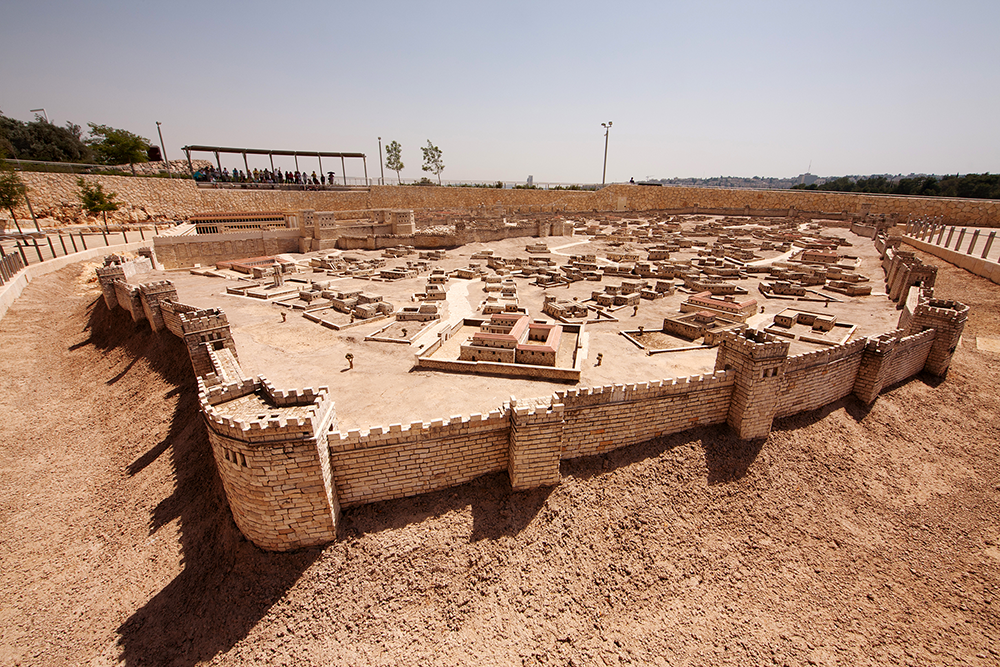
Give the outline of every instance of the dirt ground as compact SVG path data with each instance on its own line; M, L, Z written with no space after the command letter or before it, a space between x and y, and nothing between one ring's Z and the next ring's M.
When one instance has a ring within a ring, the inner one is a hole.
M132 323L122 309L109 313L92 285L81 285L79 265L32 282L0 325L0 665L424 665L428 664L573 665L661 664L678 665L995 665L1000 663L1000 482L997 354L980 350L976 338L1000 337L999 287L925 255L923 260L940 265L937 296L963 300L973 311L946 381L922 376L885 392L870 410L853 399L776 423L766 442L739 443L724 427L704 428L597 457L563 463L563 483L552 489L514 494L501 474L446 491L344 511L340 539L329 546L286 554L263 553L241 538L228 512L195 404L194 383L181 342Z

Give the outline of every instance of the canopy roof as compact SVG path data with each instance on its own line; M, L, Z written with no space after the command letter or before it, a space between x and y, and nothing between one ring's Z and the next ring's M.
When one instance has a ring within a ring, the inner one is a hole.
M352 152L303 151L272 149L241 148L198 145L183 146L183 151L191 151L236 154L263 155L301 156L320 157L363 158L367 157L364 153Z

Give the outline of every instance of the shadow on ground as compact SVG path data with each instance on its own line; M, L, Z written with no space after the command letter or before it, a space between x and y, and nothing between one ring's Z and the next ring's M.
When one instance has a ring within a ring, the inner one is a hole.
M396 529L441 516L453 511L469 508L473 516L472 541L495 540L503 536L515 536L527 527L546 503L552 488L541 488L518 492L512 491L507 473L501 472L483 476L465 484L417 496L368 504L343 510L338 533L338 539L357 537L361 535Z
M321 553L319 549L277 554L261 551L243 538L231 518L197 406L196 384L184 344L168 332L153 334L146 323L133 323L127 313L119 309L109 312L101 298L89 306L89 344L104 353L114 350L132 358L126 368L105 382L117 382L134 368L136 359L144 358L150 369L176 388L164 397L178 396L167 436L129 465L126 472L132 478L161 456L169 454L175 480L173 492L157 505L150 518L150 535L173 520L178 520L184 570L118 628L120 659L127 665L154 664L199 665L240 642Z
M561 470L564 476L569 475L585 479L623 467L627 467L644 460L655 458L678 447L688 445L700 446L703 450L707 472L708 484L723 484L736 481L745 476L751 464L755 461L766 440L741 440L724 424L720 425L698 427L598 455L563 461Z

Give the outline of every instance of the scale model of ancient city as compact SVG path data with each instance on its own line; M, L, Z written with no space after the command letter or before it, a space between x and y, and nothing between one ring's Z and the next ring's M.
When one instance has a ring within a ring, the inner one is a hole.
M741 439L765 438L775 419L820 408L852 394L871 405L883 389L923 371L944 377L968 316L965 304L934 298L935 268L924 264L885 231L903 223L909 236L928 231L894 213L776 209L625 206L638 187L611 186L611 207L572 211L560 206L484 205L452 209L390 208L230 212L194 215L190 235L159 236L134 257L108 256L97 272L105 301L158 332L183 338L197 378L201 411L233 516L243 535L265 550L288 550L335 540L341 508L448 488L492 472L507 471L513 491L560 483L560 460L599 454L701 425L726 423Z

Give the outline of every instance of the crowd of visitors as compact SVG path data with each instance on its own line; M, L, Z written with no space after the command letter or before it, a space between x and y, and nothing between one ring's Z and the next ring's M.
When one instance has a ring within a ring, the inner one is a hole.
M224 168L220 171L211 165L194 173L194 180L204 182L275 184L283 184L311 186L335 185L335 172L331 171L324 175L319 175L313 170L310 175L304 171L287 171L263 169L259 170L255 168L251 171L245 171L234 168L231 172L228 168Z

